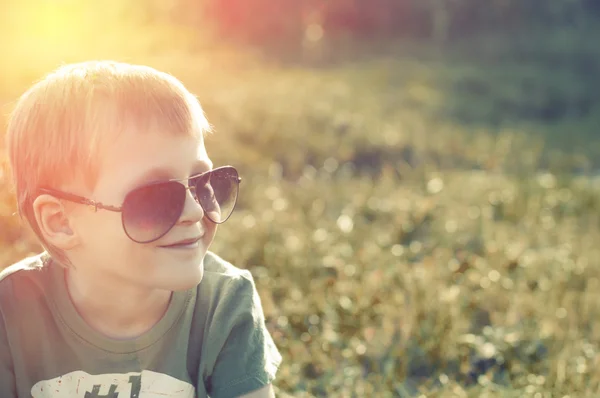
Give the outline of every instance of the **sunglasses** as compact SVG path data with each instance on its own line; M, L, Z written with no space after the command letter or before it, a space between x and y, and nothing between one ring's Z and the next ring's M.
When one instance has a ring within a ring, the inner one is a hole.
M223 166L185 179L173 180L151 183L135 189L128 193L120 207L106 205L87 198L69 193L47 188L40 188L40 193L46 193L61 199L93 207L95 211L101 209L121 213L122 225L127 236L136 243L149 243L157 240L167 234L180 218L184 208L188 189L192 192L193 196L203 209L206 217L215 224L222 224L231 216L236 204L241 180L236 169L231 166ZM187 181L188 185L184 185L181 181Z

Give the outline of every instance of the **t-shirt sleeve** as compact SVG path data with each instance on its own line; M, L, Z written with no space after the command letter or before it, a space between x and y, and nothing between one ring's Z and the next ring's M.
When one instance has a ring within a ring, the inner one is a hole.
M1 307L0 308L0 397L7 398L17 397L15 384L15 380L12 362L11 352L9 347L6 329Z
M215 356L215 362L206 384L208 394L212 398L230 398L240 396L261 388L271 383L274 379L282 358L266 326L260 298L251 275L248 271L245 276L231 280L224 291L220 303L216 308L210 329L209 349Z

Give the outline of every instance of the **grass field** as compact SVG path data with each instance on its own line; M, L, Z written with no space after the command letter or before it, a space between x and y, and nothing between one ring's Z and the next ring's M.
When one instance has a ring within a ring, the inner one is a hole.
M115 50L108 47L46 55L42 61L23 51L16 62L2 61L1 72L8 77L0 88L0 96L8 106L27 85L60 62L91 58L111 58L146 63L174 74L198 95L216 132L206 142L215 164L234 164L244 177L238 212L222 227L212 249L236 265L252 270L263 302L268 324L284 359L276 384L281 396L312 397L594 397L600 395L600 279L599 186L593 178L598 167L600 95L593 87L600 79L579 68L599 65L600 55L593 45L565 39L548 47L536 42L518 48L490 38L457 49L440 51L415 43L395 43L370 52L354 50L351 57L331 57L327 49L314 50L310 64L203 45L169 46L161 43ZM0 267L40 248L20 230L5 175L0 175Z

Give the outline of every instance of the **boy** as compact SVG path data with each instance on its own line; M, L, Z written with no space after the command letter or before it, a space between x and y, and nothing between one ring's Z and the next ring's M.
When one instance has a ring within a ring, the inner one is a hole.
M174 77L147 67L111 62L89 62L62 67L39 82L20 98L10 120L7 133L7 148L15 182L19 212L39 238L46 252L11 265L0 273L0 397L148 398L153 397L273 397L271 385L282 358L265 326L261 304L251 274L230 264L208 251L218 225L226 221L235 207L240 179L234 167L214 167L206 152L202 136L210 130L198 100Z

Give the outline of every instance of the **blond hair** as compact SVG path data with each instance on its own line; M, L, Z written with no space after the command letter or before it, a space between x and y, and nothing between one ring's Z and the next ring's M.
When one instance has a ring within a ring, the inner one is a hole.
M9 159L14 181L19 214L33 230L48 253L61 264L70 264L66 255L46 242L37 224L32 206L40 187L57 187L82 175L88 188L93 191L98 177L103 145L129 125L142 132L151 128L174 134L205 134L211 130L197 99L175 77L149 67L109 61L92 61L63 66L48 75L25 92L17 102L9 121L6 139Z

